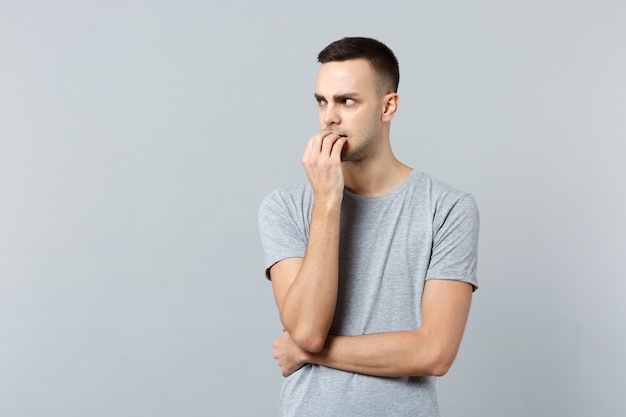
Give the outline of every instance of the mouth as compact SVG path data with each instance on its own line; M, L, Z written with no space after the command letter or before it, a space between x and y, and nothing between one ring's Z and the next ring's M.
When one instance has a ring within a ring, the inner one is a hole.
M340 137L348 138L348 134L343 132L343 131L337 129L337 130L333 128L326 128L325 131L337 134Z

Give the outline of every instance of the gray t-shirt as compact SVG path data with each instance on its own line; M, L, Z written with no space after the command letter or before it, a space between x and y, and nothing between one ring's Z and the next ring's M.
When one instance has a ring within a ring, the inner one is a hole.
M466 282L477 288L477 255L479 220L478 209L472 196L451 187L421 172L413 171L403 183L388 194L377 197L363 197L344 191L341 212L339 267L339 288L336 311L330 335L356 335L416 329L421 326L421 302L425 279L448 279ZM281 393L280 416L311 416L423 416L439 416L434 377L415 377L385 378L352 373L308 364L285 379ZM259 212L259 220L267 277L271 266L285 258L304 257L306 248L313 203L311 186L307 184L276 190L263 199Z

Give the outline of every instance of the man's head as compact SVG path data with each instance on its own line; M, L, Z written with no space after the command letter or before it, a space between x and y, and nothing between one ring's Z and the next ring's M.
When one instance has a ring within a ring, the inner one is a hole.
M347 138L342 150L342 160L356 162L374 159L382 155L390 155L389 138L389 126L398 106L397 88L399 76L397 60L389 48L376 40L365 38L345 38L329 45L318 56L321 66L317 74L315 97L318 104L318 114L321 130L332 131Z
M362 37L347 37L330 44L318 54L318 61L323 64L328 62L353 60L354 59L364 59L368 61L372 67L378 78L377 85L381 94L391 93L392 92L397 93L399 81L399 67L398 62L393 52L384 44L374 39Z

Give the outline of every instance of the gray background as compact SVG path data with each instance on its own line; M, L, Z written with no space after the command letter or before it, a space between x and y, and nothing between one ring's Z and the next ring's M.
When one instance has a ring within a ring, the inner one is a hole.
M392 144L401 161L474 194L481 208L480 283L461 350L454 368L438 384L443 416L625 416L624 350L626 346L624 290L626 110L626 4L620 0L590 0L398 2L390 1L245 2L179 1L0 1L0 416L273 416L282 379L271 355L271 342L280 329L269 283L265 281L256 218L259 201L273 188L305 180L299 161L305 141L318 129L313 94L317 52L329 42L347 35L373 36L392 46L401 62L400 107L392 129Z

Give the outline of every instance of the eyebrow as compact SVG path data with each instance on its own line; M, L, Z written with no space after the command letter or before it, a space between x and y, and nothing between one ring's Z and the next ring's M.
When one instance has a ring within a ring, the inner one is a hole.
M336 102L342 102L348 99L352 99L354 100L358 98L359 97L359 93L352 93L354 92L350 93L337 94L333 96L333 101ZM326 100L326 98L322 95L315 93L314 96L316 100Z

